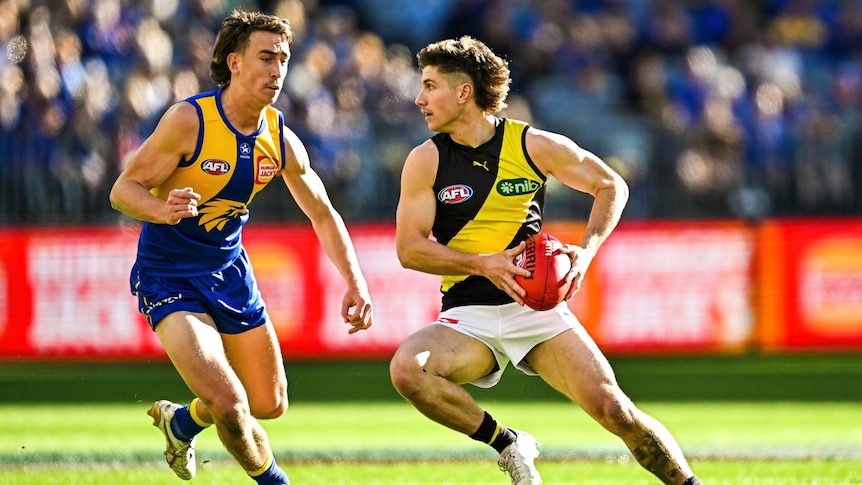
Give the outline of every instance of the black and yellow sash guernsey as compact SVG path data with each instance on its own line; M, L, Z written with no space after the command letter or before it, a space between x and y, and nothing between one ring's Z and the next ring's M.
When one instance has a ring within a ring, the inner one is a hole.
M546 178L534 164L526 152L524 141L529 126L522 121L499 119L494 137L483 145L473 148L458 144L447 134L437 134L432 139L439 150L439 163L434 189L437 199L437 211L432 233L438 242L457 251L476 254L490 254L512 247L541 230ZM457 276L442 276L443 309L466 305L497 305L512 302L511 298L484 277L463 275Z

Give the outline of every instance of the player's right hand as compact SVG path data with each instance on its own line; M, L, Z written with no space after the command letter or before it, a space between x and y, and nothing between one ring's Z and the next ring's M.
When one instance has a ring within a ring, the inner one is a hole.
M191 187L186 187L182 189L175 189L171 190L165 203L166 217L168 224L174 225L179 223L181 219L185 218L196 217L198 214L198 202L201 198L200 194L194 192Z
M483 256L482 260L484 267L482 274L500 289L504 291L515 300L518 304L523 305L523 298L526 294L525 290L516 282L514 276L517 274L523 276L529 276L530 272L526 269L520 268L514 263L515 258L524 251L526 244L522 241L518 246L493 254Z

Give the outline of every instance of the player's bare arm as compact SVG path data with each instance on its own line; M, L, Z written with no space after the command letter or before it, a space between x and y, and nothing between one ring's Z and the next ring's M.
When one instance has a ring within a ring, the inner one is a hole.
M201 196L189 187L172 190L166 200L159 199L149 192L153 187L157 187L173 173L182 159L193 154L199 126L199 122L195 109L189 103L180 102L168 109L158 124L152 135L140 146L116 181L110 193L110 201L113 208L131 217L141 220L156 223L176 224L183 218L197 216L197 203Z
M584 149L565 136L531 128L528 133L526 143L527 150L543 172L554 177L571 188L592 195L594 201L583 237L579 245L566 244L561 250L572 257L572 268L570 276L574 282L566 298L570 298L579 288L585 273L601 245L617 225L628 199L628 186L622 178L598 157L589 151Z
M345 323L350 325L349 334L372 327L373 319L372 305L366 281L361 271L358 260L348 232L342 218L332 205L322 181L311 167L307 150L295 134L285 126L285 167L282 171L282 176L289 190L299 206L309 219L325 252L347 283L347 288L342 303L341 313Z
M493 254L479 255L459 252L429 239L436 212L436 200L433 187L438 161L438 152L433 142L429 140L413 150L406 159L401 178L401 194L396 215L396 249L402 267L436 275L480 275L487 278L521 304L524 291L514 280L514 274L529 276L529 271L517 267L513 262L514 258L523 251L525 244Z

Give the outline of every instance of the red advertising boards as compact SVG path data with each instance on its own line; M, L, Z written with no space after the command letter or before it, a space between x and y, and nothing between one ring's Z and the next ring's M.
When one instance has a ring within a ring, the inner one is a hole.
M858 219L835 219L813 220L766 221L760 229L758 246L760 251L757 273L759 293L759 342L765 350L862 349L862 222Z
M129 272L134 261L138 227L100 227L0 230L0 358L165 358L160 342L137 311L136 299L129 290ZM310 225L254 225L247 227L243 237L264 298L282 344L286 358L333 357L387 357L408 334L434 319L439 308L438 278L402 269L394 254L394 225L366 226L352 230L356 250L376 304L374 331L348 335L340 313L345 283L319 245Z
M580 290L568 304L606 353L630 353L776 351L820 349L862 349L862 219L769 221L754 225L735 222L623 222L601 248ZM137 226L123 227L14 228L0 230L0 359L139 359L166 358L159 342L140 314L127 282L137 243ZM402 268L394 251L394 225L356 225L349 228L375 304L375 324L371 330L350 335L339 314L345 283L323 252L310 226L301 224L252 224L245 230L244 241L287 359L330 358L387 358L405 337L435 319L440 305L439 278ZM583 230L583 223L552 222L545 229L565 242L579 243Z
M137 234L135 229L81 227L4 230L0 232L0 357L40 357L145 356L162 354L160 343L137 312L134 300L129 292L129 269L133 261Z
M747 347L754 329L752 272L755 240L751 227L740 222L623 222L603 245L588 271L585 285L586 295L578 294L573 309L604 351L614 353L735 351ZM565 239L575 243L581 241L579 236Z

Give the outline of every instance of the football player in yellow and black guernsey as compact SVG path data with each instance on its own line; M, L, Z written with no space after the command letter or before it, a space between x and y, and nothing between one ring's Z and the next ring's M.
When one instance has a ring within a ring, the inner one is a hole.
M341 312L350 334L372 326L372 303L348 233L340 215L333 209L322 182L310 166L307 151L294 133L284 125L283 115L271 105L281 92L290 54L291 29L287 20L255 12L233 11L223 22L214 47L210 76L220 89L183 100L170 107L115 182L110 197L112 205L122 213L143 221L136 260L131 273L131 289L138 299L139 307L158 336L176 369L197 398L186 406L161 399L147 411L166 439L166 460L178 477L189 480L196 474L194 447L196 435L213 423L223 444L247 473L260 484L284 485L290 483L284 471L275 463L267 435L257 420L279 417L287 407L287 384L279 343L260 294L240 236L249 216L249 205L256 194L279 175L302 210L308 216L324 250L346 282Z
M459 252L475 254L486 254L500 251L504 243L513 240L521 241L538 232L541 227L546 177L524 154L523 139L527 124L513 120L500 120L491 139L478 147L470 148L460 145L444 134L438 134L431 138L439 153L439 163L433 187L438 200L432 230L437 242ZM496 287L490 280L479 275L455 275L443 274L442 279L442 310L464 305L509 303L513 300L506 292Z
M513 485L533 485L543 482L534 460L538 455L536 439L528 433L503 426L484 411L462 385L472 383L483 388L496 385L509 362L526 374L537 375L582 408L608 430L621 438L641 465L666 484L699 484L672 435L657 421L639 410L618 386L609 363L564 301L548 311L537 311L523 305L524 291L515 280L515 275L530 275L512 262L525 249L525 239L541 231L545 181L551 176L571 188L594 196L594 202L582 239L576 244L562 244L561 251L570 256L573 265L568 277L573 281L567 299L578 289L584 274L602 244L617 225L629 195L624 180L595 155L564 136L496 116L504 106L510 83L508 64L477 39L465 37L429 44L418 53L422 85L416 100L429 128L437 134L411 151L403 167L396 225L397 253L403 267L441 276L442 308L437 320L405 338L393 358L390 367L393 386L426 417L490 446L500 453L498 465L509 474Z

